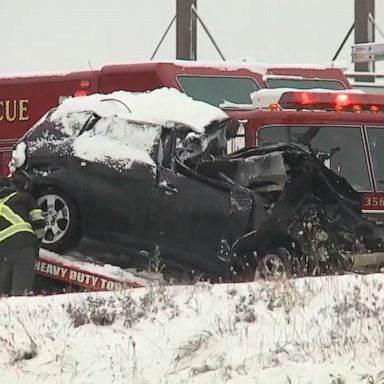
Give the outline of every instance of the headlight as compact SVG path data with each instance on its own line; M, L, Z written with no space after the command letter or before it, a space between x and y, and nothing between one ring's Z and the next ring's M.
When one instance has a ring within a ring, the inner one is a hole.
M13 174L16 170L18 168L22 167L26 160L26 150L27 146L25 142L21 141L23 142L18 143L15 148L12 152L12 156L10 161L9 164L9 169L11 174Z

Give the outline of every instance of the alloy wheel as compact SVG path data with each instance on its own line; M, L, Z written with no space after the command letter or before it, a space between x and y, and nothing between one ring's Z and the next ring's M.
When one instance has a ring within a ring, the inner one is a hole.
M47 194L40 197L37 201L43 212L45 216L46 220L46 225L44 234L43 243L48 244L55 243L63 237L67 231L69 227L70 221L70 216L69 209L68 205L64 199L57 195L53 194Z
M287 275L287 270L284 262L279 255L272 253L267 253L259 262L255 272L255 280L262 278L267 279L279 279L286 278L288 274Z

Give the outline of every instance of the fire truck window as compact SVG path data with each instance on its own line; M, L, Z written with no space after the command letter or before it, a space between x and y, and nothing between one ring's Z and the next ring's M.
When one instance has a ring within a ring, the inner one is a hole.
M344 84L338 80L328 80L306 79L299 79L277 78L268 78L266 82L269 88L283 88L306 89L310 89L315 88L337 90L341 90L346 89Z
M377 185L378 191L384 191L384 169L383 165L384 153L384 125L383 127L367 128L369 144L373 163L374 173Z
M264 145L277 143L290 142L291 140L289 139L290 135L291 127L287 126L272 126L268 127L264 127L258 130L258 141L259 145Z
M298 142L306 145L312 148L319 158L321 157L326 165L338 174L345 177L357 191L367 191L371 190L366 160L360 127L330 126L272 126L270 127L264 127L259 130L258 136L260 145L269 142Z
M234 77L204 76L178 76L177 78L184 92L193 99L203 101L212 105L219 106L226 101L237 104L246 104L251 105L252 103L250 96L251 93L260 89L259 85L252 78Z

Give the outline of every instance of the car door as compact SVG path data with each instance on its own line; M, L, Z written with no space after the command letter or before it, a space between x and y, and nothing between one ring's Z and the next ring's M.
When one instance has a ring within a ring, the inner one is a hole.
M188 265L201 271L212 272L216 273L227 267L219 258L220 250L223 241L230 245L246 231L251 208L251 199L248 193L235 189L228 184L204 180L190 170L185 172L175 167L168 168L160 166L158 172L158 179L155 191L151 212L149 235L153 242L160 245L163 258L167 258L172 262Z
M84 212L85 229L92 237L100 240L124 245L131 244L137 249L141 249L149 218L151 203L156 183L156 164L151 156L144 156L142 143L146 148L155 147L159 136L162 128L154 125L137 123L115 118L108 122L100 120L89 134L84 133L75 144L75 159L78 163L79 174L78 183L82 185L83 197L82 212ZM147 135L148 128L154 130L153 134ZM118 135L116 125L119 125L122 130ZM135 131L131 136L126 137L128 131ZM99 123L105 125L97 127Z

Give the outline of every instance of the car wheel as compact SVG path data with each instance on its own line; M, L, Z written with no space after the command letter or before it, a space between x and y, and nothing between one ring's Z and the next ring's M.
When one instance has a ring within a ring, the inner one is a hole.
M279 279L292 277L292 257L289 251L285 248L281 247L276 247L278 248L273 248L267 251L265 255L258 261L255 273L255 280L261 279Z
M42 241L42 247L58 253L62 253L78 245L81 239L81 230L80 219L77 208L72 199L64 192L55 188L47 188L38 195L37 201L46 217L47 222L45 228L44 237Z

